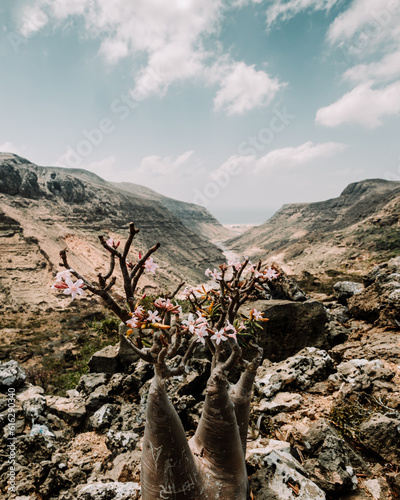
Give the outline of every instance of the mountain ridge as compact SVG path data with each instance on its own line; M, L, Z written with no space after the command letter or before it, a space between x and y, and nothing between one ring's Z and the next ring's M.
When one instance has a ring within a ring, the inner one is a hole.
M269 220L230 240L225 243L230 250L249 255L253 258L275 260L290 272L297 272L309 268L321 270L333 267L342 267L346 265L355 269L354 261L368 261L375 258L388 256L397 249L399 242L395 234L399 224L400 202L400 182L381 179L368 179L349 184L338 197L311 203L284 204ZM388 242L385 249L382 240Z

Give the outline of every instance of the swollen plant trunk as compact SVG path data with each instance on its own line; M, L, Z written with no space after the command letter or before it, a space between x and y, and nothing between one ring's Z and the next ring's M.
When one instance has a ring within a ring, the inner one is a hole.
M248 491L248 481L244 454L235 412L234 405L229 396L229 384L225 375L221 370L215 367L207 383L206 396L203 411L196 433L190 442L191 447L198 457L203 477L206 494L208 495L203 498L223 500L246 500Z
M239 428L239 431L244 458L246 454L248 429L250 413L250 406L252 395L252 390L257 368L252 364L243 372L237 384L232 386L229 392L230 398L234 405L237 424Z
M203 491L194 456L189 447L182 423L174 408L170 402L166 393L164 382L159 376L155 375L148 394L146 427L144 435L141 466L141 487L143 500L156 500L163 499L186 500L208 498L203 496Z
M213 369L207 384L205 403L200 421L196 432L192 439L188 442L180 419L168 398L162 377L155 375L148 394L146 427L143 441L141 483L143 500L169 499L174 500L246 500L248 496L248 481L245 460L245 449L253 373L247 370L243 374L237 385L230 391L226 375L219 366ZM231 396L237 403L236 408L232 401Z

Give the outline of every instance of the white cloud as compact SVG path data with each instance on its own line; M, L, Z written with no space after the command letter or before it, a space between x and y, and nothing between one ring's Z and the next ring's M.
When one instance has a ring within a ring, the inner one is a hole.
M132 57L135 65L134 83L131 92L136 100L141 100L153 95L164 96L171 84L189 79L206 84L214 84L222 86L214 100L215 110L224 110L229 114L242 113L260 105L267 105L281 86L277 79L272 78L265 72L256 70L242 62L232 62L227 54L222 54L221 46L216 40L221 20L227 6L225 0L171 0L163 2L159 0L56 0L37 0L22 11L21 33L31 35L49 25L61 26L73 16L82 16L85 23L85 35L100 39L99 52L108 64L113 65L123 58ZM211 75L210 68L214 68L219 76ZM142 62L142 67L136 67Z
M148 156L143 159L136 173L140 175L144 174L150 177L155 176L168 176L172 174L176 173L177 170L181 169L192 156L194 151L188 151L175 158L171 156L163 157L155 155Z
M367 44L369 38L372 48L376 48L377 42L384 39L393 38L394 34L396 39L400 33L399 26L400 4L399 0L354 0L348 9L337 17L329 28L328 38L331 43L336 43L348 40L355 36L359 39L359 43Z
M317 159L330 157L342 151L348 147L342 143L330 142L315 144L311 141L309 141L297 147L290 147L273 150L258 160L255 167L255 174L263 173L272 169L283 167L293 167L309 163Z
M376 81L387 81L400 76L400 49L398 51L388 54L381 60L366 64L360 64L353 67L346 71L343 76L343 79L355 82L364 82L373 80Z
M242 173L243 171L248 169L254 164L255 156L249 155L232 155L221 165L215 170L210 173L210 177L214 180L222 179L222 180L231 178L236 176Z
M267 27L271 27L275 23L279 21L286 21L292 18L300 12L305 10L314 11L329 10L337 3L341 0L290 0L286 1L282 0L275 0L268 8L266 13L267 17Z
M395 115L400 113L400 81L378 89L373 89L371 83L364 83L357 86L334 103L329 106L318 109L316 116L316 122L325 126L334 127L346 123L353 123L362 125L369 128L374 128L382 124L382 117L386 116Z
M278 79L271 78L266 72L255 70L254 66L248 66L242 62L232 64L227 73L220 77L221 88L217 93L214 99L214 109L217 111L225 110L228 115L241 114L254 108L268 105L272 100L284 84L280 83Z
M22 155L23 153L23 147L22 149L18 147L13 143L10 141L6 141L6 142L0 145L0 152L9 153L13 153L18 155Z

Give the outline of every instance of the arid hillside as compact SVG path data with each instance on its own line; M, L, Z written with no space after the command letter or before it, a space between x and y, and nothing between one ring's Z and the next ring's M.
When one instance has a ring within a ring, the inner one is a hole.
M87 171L52 167L39 167L16 155L0 154L0 238L2 251L0 257L0 300L3 310L17 310L21 308L45 309L51 305L59 305L60 298L50 292L50 286L59 263L59 251L65 248L69 251L70 265L94 279L99 272L104 272L107 265L107 255L97 239L100 234L122 241L127 237L128 224L132 220L140 231L134 241L133 250L128 257L136 262L139 254L160 241L161 246L154 259L160 266L157 275L157 286L166 286L182 280L195 284L204 278L204 269L221 263L224 258L222 252L202 234L226 235L227 231L203 208L181 202L176 202L177 210L171 211L154 194L152 198L133 185L121 186L110 183ZM154 286L154 278L148 273L146 286Z
M398 254L400 247L399 218L400 214L400 182L388 181L380 179L369 179L348 185L338 198L320 202L284 205L273 217L261 225L253 228L242 235L230 240L227 244L230 249L238 253L261 259L275 260L289 272L298 274L303 271L314 273L324 272L328 270L360 272L369 267L373 262L386 260Z

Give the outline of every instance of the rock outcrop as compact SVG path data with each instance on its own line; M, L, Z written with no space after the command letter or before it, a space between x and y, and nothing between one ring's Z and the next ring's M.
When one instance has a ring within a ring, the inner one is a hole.
M262 312L267 321L262 324L263 329L256 333L256 341L264 350L264 357L274 362L283 360L293 355L305 347L316 347L324 349L329 348L329 333L327 328L328 318L326 310L320 302L311 300L300 302L285 300L260 300L243 307L243 312L247 315L249 309L254 308Z
M365 290L355 295L348 300L349 312L354 318L366 320L370 322L374 322L378 325L396 328L400 328L400 257L396 257L380 265L375 266L364 278L364 282L366 286Z

